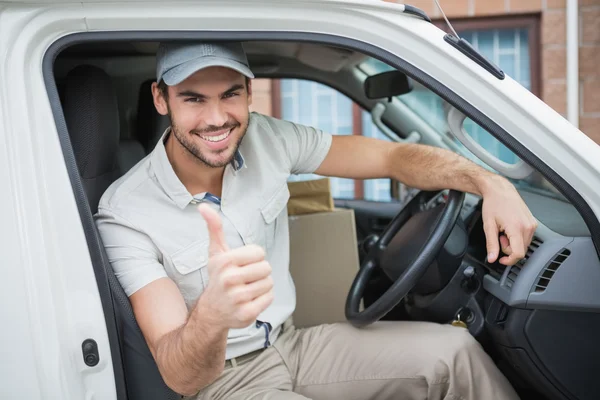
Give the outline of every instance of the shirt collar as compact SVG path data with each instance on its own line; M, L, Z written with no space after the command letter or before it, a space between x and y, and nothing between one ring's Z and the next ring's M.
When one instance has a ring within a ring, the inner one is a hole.
M245 166L245 162L243 157L239 149L236 152L232 161L232 165L235 171L237 171L241 169L241 168Z
M167 156L164 144L165 139L171 131L169 126L161 136L151 155L151 165L159 183L174 203L181 209L185 208L194 198L185 187L175 173ZM239 150L235 154L231 164L234 170L237 171L245 166L244 158Z

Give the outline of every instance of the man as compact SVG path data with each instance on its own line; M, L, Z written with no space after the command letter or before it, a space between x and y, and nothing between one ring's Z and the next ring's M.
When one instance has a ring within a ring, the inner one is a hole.
M97 224L113 268L130 299L139 324L165 382L176 392L201 399L389 399L515 399L516 394L476 341L462 328L422 322L381 322L360 330L340 323L296 331L289 319L295 307L295 290L288 270L289 244L286 205L289 194L286 183L290 174L309 173L358 179L392 177L418 189L450 188L481 195L490 263L498 258L500 244L507 255L499 261L510 266L523 256L537 224L510 182L448 151L414 144L395 144L362 137L333 136L317 130L249 112L252 96L251 73L241 44L202 43L198 44L161 44L157 56L157 82L151 87L157 112L170 117L171 124L150 155L109 188L100 201Z

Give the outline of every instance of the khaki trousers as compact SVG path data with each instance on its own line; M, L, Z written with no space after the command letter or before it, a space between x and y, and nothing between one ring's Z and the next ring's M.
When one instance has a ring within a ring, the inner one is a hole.
M217 380L198 394L197 400L296 399L334 399L363 400L368 399L421 400L428 399L467 400L518 399L517 394L476 340L463 328L424 322L390 322L384 321L359 330L346 323L323 325L306 329L296 329L288 322L274 344L249 362L225 370Z

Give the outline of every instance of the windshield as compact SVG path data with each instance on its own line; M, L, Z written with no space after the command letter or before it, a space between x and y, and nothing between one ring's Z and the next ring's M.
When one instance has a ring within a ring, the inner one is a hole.
M479 165L489 170L494 170L482 161L459 142L449 129L444 108L448 106L446 101L421 84L409 78L412 88L410 93L397 96L398 100L402 102L438 133L453 142L463 155ZM463 127L467 134L490 153L506 163L513 164L520 161L519 157L499 141L486 130L467 117L464 122ZM530 176L522 180L511 179L514 185L564 199L554 187L544 178L537 171ZM378 60L371 58L363 62L358 67L369 76L388 71L395 69L394 68Z

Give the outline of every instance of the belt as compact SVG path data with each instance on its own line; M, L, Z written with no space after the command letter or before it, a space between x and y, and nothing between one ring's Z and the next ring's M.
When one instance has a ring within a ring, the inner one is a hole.
M240 356L225 360L225 365L224 369L227 369L239 366L249 362L254 359L263 352L266 348L262 348Z
M224 369L226 370L237 366L242 365L251 361L262 353L267 348L262 348L240 356L225 360L225 364ZM289 317L282 325L278 334L280 336L286 331L290 329L293 325L292 317Z

